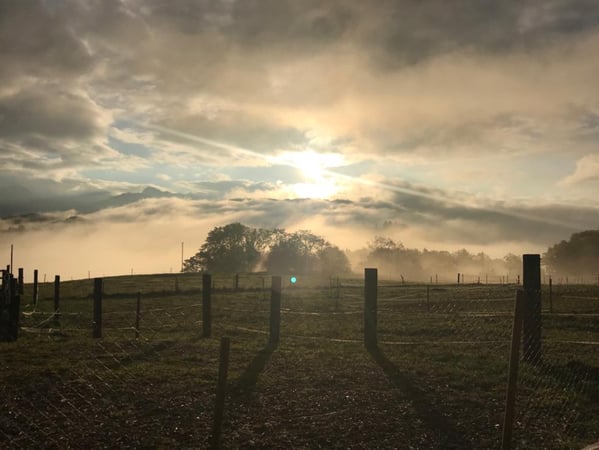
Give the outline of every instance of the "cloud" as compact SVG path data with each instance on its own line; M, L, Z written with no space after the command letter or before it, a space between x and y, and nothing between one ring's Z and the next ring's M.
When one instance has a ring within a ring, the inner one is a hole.
M71 30L68 23L70 17L52 12L47 6L49 2L33 1L19 2L3 2L0 6L0 58L3 62L0 66L0 80L2 84L0 92L25 75L29 77L72 82L93 69L94 61L83 43Z
M407 245L492 247L543 246L567 237L571 231L597 226L597 209L577 202L577 197L591 197L599 171L595 148L599 134L599 92L596 87L599 45L599 11L591 0L480 3L474 0L460 0L450 7L443 1L362 2L358 0L140 1L35 0L0 4L0 186L6 195L0 200L3 240L33 232L42 244L50 235L43 227L59 230L66 243L70 232L82 243L84 236L130 247L107 230L133 238L139 251L144 239L167 243L168 223L185 231L186 239L231 219L257 226L314 227L342 246L352 246L384 231ZM280 153L305 150L342 155L348 166L337 169L335 197L328 200L294 199L293 187L306 182L303 172L275 163ZM160 187L168 193L144 191L145 186Z
M559 186L569 186L586 182L590 182L599 180L599 154L590 154L583 157L577 161L575 171L558 182Z

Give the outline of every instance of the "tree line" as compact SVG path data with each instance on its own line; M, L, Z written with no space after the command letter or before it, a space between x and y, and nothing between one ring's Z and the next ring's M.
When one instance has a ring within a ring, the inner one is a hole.
M474 276L489 277L506 276L515 281L516 277L521 274L522 264L521 256L509 253L502 258L493 258L483 252L471 253L463 249L454 252L408 248L390 238L378 236L363 250L345 252L321 237L308 230L288 232L281 228L270 229L249 227L238 222L211 229L204 243L196 254L184 261L183 272L247 272L263 270L273 273L298 273L347 274L351 272L350 258L356 267L378 267L381 275L397 279L401 277L410 280L426 280L437 275L451 280L459 272ZM599 273L599 230L591 230L573 234L569 241L562 241L549 248L543 255L543 264L549 273L588 275Z
M563 240L548 248L547 252L543 256L543 262L547 270L551 274L555 274L586 277L585 276L599 277L599 230L588 230L572 234L569 240Z
M208 233L206 240L197 253L190 258L184 261L182 272L210 271L215 272L249 272L260 269L273 273L291 273L304 274L318 272L335 274L350 273L351 269L348 258L344 252L321 237L307 230L289 232L279 228L270 229L249 227L240 223L232 223L222 227L216 227Z

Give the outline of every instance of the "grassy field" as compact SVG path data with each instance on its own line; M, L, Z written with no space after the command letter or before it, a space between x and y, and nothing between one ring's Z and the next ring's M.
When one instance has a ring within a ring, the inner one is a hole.
M220 336L231 337L231 351L223 446L229 448L500 448L515 286L485 285L432 285L428 287L380 280L378 298L378 350L367 351L363 344L363 282L359 279L332 280L326 277L302 279L293 287L283 278L281 342L275 347L268 345L270 277L262 274L240 275L239 290L235 290L235 275L214 275L212 338L202 338L201 275L161 275L116 277L104 279L103 339L92 339L92 280L65 281L61 287L60 317L53 316L53 285L42 284L37 308L30 305L31 285L25 288L21 336L16 343L0 343L0 446L4 448L133 447L207 447L212 423ZM599 290L597 286L554 286L550 308L547 291L543 293L543 356L537 365L521 364L517 397L514 448L578 448L599 440ZM135 329L137 293L141 295L139 337Z

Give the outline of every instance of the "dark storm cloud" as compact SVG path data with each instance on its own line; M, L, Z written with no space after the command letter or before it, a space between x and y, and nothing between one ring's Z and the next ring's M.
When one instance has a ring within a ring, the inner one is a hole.
M99 134L102 130L97 108L90 99L64 89L61 86L42 84L27 87L27 89L0 98L0 138L22 141L31 144L30 138L35 137L63 140L79 140L91 138Z
M586 0L574 1L531 1L525 2L512 0L499 2L471 0L460 0L449 3L441 0L421 2L407 0L398 2L388 1L371 16L373 27L370 37L373 47L377 48L378 62L384 66L393 67L399 64L413 64L444 53L467 52L495 53L518 49L533 50L537 47L547 45L551 40L581 34L599 25L599 11L593 1Z
M252 47L256 46L285 47L292 51L320 50L324 45L338 41L344 38L352 24L356 19L351 2L330 1L326 2L311 0L302 2L270 0L251 0L249 1L235 2L231 15L231 21L228 28L234 38L243 45Z
M39 77L70 82L75 78L88 72L94 65L93 60L79 38L73 34L68 23L68 16L53 14L44 1L25 0L21 1L0 1L0 62L0 81L7 83L17 80L21 77Z

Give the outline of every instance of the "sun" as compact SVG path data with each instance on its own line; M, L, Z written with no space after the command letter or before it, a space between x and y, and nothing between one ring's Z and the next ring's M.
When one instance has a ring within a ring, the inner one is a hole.
M344 160L343 155L335 153L322 153L311 150L307 150L299 152L285 152L278 158L278 162L295 167L301 172L305 182L292 184L290 188L292 192L296 197L303 198L329 198L336 194L339 190L339 186L337 177L329 171L330 168L344 165Z

